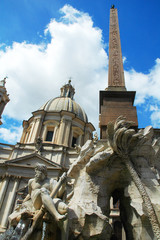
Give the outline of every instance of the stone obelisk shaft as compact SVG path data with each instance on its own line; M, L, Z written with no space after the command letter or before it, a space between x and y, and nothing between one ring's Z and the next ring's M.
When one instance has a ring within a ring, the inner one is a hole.
M122 115L127 118L127 120L134 122L133 127L137 128L138 126L136 106L133 106L136 91L127 91L125 85L123 66L120 38L118 20L117 8L116 10L113 5L110 11L110 25L109 48L109 71L108 88L104 91L100 91L100 112L99 116L100 138L102 139L106 139L106 132L107 126L109 122L115 122L118 117Z
M109 63L108 82L108 89L106 90L113 91L124 91L126 90L125 85L124 75L123 64L121 48L120 36L119 29L118 18L117 9L115 8L111 8L110 11L110 26L109 45Z

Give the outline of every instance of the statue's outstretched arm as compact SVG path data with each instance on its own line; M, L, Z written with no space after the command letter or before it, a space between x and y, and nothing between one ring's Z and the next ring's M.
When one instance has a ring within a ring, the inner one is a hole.
M31 199L31 198L30 194L27 194L27 195L23 201L23 203Z
M64 193L66 189L66 184L64 182L58 191L57 196L57 197L61 198Z
M67 177L66 173L63 173L63 174L60 178L58 182L56 180L52 179L51 179L50 183L51 197L53 198L57 196L60 197L62 196L65 190L66 183L65 185L66 177Z

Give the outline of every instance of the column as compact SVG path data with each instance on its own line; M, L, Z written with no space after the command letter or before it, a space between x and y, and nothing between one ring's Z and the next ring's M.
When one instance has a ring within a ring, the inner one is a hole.
M60 126L58 140L58 144L61 144L62 146L63 142L63 138L65 127L65 121L63 118L60 123Z
M8 217L11 212L13 207L16 194L16 191L18 187L19 183L19 178L16 178L14 183L12 191L10 192L7 200L5 211L2 219L1 226L1 227L6 228L7 226L8 221Z
M37 132L35 138L35 139L40 136L40 134L42 127L42 117L37 120L39 120L38 125Z
M88 128L85 128L84 143L84 145L86 141L90 139L89 137L89 133Z
M24 141L26 133L26 129L23 129L22 138L21 136L20 143L24 143Z
M8 184L8 177L5 177L3 180L2 185L0 191L0 208L1 208L3 201L6 191Z
M46 140L47 130L47 125L46 123L43 127L42 138L44 142Z
M35 139L38 137L40 129L39 129L41 121L40 122L40 118L37 118L35 121L35 123L32 135L31 140L31 142L35 142Z
M63 140L64 145L67 146L69 145L69 139L71 127L71 121L67 120L66 119L65 123L66 121L65 132Z
M63 149L60 161L60 165L66 168L67 167L69 166L66 166L66 157L67 151L66 147L63 147Z
M79 135L77 142L78 147L79 146L82 146L81 141L82 143L82 135Z
M30 143L32 141L32 137L34 130L36 122L36 119L34 119L33 122L29 135L27 142L28 143Z
M54 129L53 140L52 141L53 143L57 143L57 132L58 126L56 125Z
M28 121L23 121L23 131L22 136L20 140L20 143L24 143L26 138L27 131L28 125L29 127Z

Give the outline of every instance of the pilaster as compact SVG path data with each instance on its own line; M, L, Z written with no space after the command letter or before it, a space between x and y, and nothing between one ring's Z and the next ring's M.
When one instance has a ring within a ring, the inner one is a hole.
M72 116L64 115L63 115L62 119L61 117L60 126L58 132L57 142L58 144L63 145L67 147L69 146L70 138L71 126L72 120Z

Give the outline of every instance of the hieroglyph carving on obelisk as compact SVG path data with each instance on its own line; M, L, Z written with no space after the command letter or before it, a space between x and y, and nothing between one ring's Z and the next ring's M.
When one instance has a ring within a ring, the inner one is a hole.
M124 73L123 69L123 65L121 47L119 29L118 18L117 9L113 8L111 8L110 13L110 28L109 47L109 68L108 83L108 87L121 87L125 89Z

